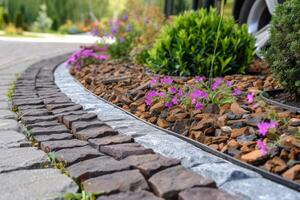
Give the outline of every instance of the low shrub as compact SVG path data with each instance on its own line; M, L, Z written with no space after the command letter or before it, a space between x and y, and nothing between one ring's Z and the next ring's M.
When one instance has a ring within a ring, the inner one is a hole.
M265 53L265 57L271 68L273 74L281 83L284 86L299 97L300 97L300 11L300 0L290 0L286 1L276 9L275 16L272 18L271 29L270 47Z
M202 75L209 76L211 67L213 76L220 76L228 74L240 73L244 73L246 67L252 60L254 53L254 38L248 34L246 25L240 26L236 24L233 18L222 18L218 15L216 10L212 9L209 11L202 9L198 11L188 11L175 18L173 23L164 27L161 34L156 41L153 48L149 53L150 55L147 61L147 66L157 73L172 75ZM217 45L215 49L215 44Z

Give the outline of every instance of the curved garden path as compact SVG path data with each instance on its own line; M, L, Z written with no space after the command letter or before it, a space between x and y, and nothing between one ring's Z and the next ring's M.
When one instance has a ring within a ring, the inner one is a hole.
M45 199L54 199L63 194L70 192L76 192L79 188L71 179L64 175L58 170L52 169L46 169L43 165L47 165L48 159L47 154L40 150L31 147L30 143L22 133L19 125L16 120L16 115L10 111L6 94L11 85L16 78L16 74L20 74L28 67L32 64L42 59L69 52L79 47L79 45L73 44L37 43L5 41L0 41L0 186L0 199L27 199L29 200L34 199L38 200Z
M299 193L265 179L257 174L241 168L193 147L183 141L147 126L123 113L116 108L98 99L73 80L65 66L61 66L52 74L56 65L66 57L60 56L52 59L48 58L67 53L79 47L75 44L63 44L8 42L0 41L0 193L0 199L38 199L57 199L66 193L73 193L78 191L78 185L70 178L57 170L49 168L47 152L55 152L57 161L67 161L66 169L70 177L82 183L88 192L105 192L98 200L153 200L170 199L191 200L200 198L232 200L243 199L255 199L265 200L284 199L288 200L299 199ZM8 103L6 93L18 73L22 74L16 85L16 90L13 97L12 105L18 106L21 121L30 132L24 132L35 138L35 143L39 148L33 148L23 133L25 129L23 125L18 123L15 114L10 111L11 105ZM232 196L225 192L237 195Z

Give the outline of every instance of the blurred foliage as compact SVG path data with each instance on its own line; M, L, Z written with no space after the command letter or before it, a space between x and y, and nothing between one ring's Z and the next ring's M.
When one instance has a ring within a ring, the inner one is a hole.
M33 28L32 29L37 32L48 32L52 26L53 21L52 20L47 14L47 6L46 4L42 4L40 7L40 10L38 16L36 20L33 24Z
M265 53L266 60L270 64L273 76L277 78L281 83L284 86L297 96L300 100L300 33L300 0L291 0L285 2L281 5L277 7L274 18L272 18L271 29L270 46Z

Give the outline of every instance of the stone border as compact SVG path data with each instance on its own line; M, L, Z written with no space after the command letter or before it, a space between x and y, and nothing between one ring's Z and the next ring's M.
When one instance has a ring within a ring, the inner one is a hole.
M233 200L241 199L218 189L215 181L207 177L203 177L189 169L184 168L177 159L166 157L134 141L139 138L124 134L113 128L105 121L99 120L95 114L83 110L81 105L75 103L55 85L53 73L57 63L65 57L60 56L42 61L28 68L17 82L11 106L18 109L18 114L30 137L44 153L40 151L44 155L49 152L57 162L64 163L66 172L78 183L82 184L86 192L105 194L97 199L138 199L143 200L177 199L186 200L203 196ZM104 114L111 117L111 113L107 112ZM32 158L28 156L26 160Z
M60 89L75 102L83 106L86 111L97 113L98 117L117 130L127 135L131 136L139 143L165 156L181 160L184 166L204 176L213 178L219 187L230 193L240 195L248 199L275 199L279 196L283 199L300 199L300 194L295 191L283 186L270 181L253 172L234 165L224 160L207 153L197 148L190 144L170 135L165 134L164 132L149 125L145 124L115 107L98 98L89 92L70 75L66 66L63 63L55 72L55 80Z

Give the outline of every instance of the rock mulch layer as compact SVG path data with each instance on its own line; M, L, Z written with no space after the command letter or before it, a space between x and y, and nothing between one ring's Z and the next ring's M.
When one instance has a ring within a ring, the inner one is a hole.
M47 153L53 152L57 161L65 163L66 169L70 176L83 185L85 191L97 194L103 194L97 199L137 199L141 200L176 199L187 200L204 196L208 199L240 199L216 188L216 184L212 179L206 178L194 172L183 167L178 160L165 157L156 153L151 149L134 142L133 138L127 135L124 135L113 129L105 123L97 118L96 114L89 113L83 110L81 106L74 103L64 94L60 90L54 83L53 71L55 67L52 62L47 62L42 65L35 65L27 69L18 81L16 87L12 103L13 107L18 108L18 113L22 122L27 128L30 136L40 149Z
M237 103L227 104L221 107L213 106L209 106L202 112L196 110L188 111L182 106L177 106L167 109L162 101L153 103L150 107L145 105L145 94L152 89L159 90L162 86L158 84L152 87L150 81L153 78L145 72L145 67L128 63L106 62L99 65L92 65L84 67L79 71L73 67L69 70L73 76L79 80L81 84L96 95L101 97L130 112L140 118L165 129L171 130L182 135L189 137L214 149L240 160L264 169L268 171L282 176L287 179L300 183L300 141L299 137L300 129L300 115L287 111L283 109L260 102L249 104L245 97L241 96L237 98ZM234 87L243 90L245 93L250 92L257 94L263 90L269 90L279 87L275 80L269 75L233 75L224 77L225 80L233 81ZM264 156L258 148L257 142L260 137L257 128L258 123L271 117L279 121L280 125L275 137L270 136L263 140L266 143L276 143L276 148L268 155ZM175 84L182 85L186 82L191 85L196 83L193 78L179 77L174 77Z

